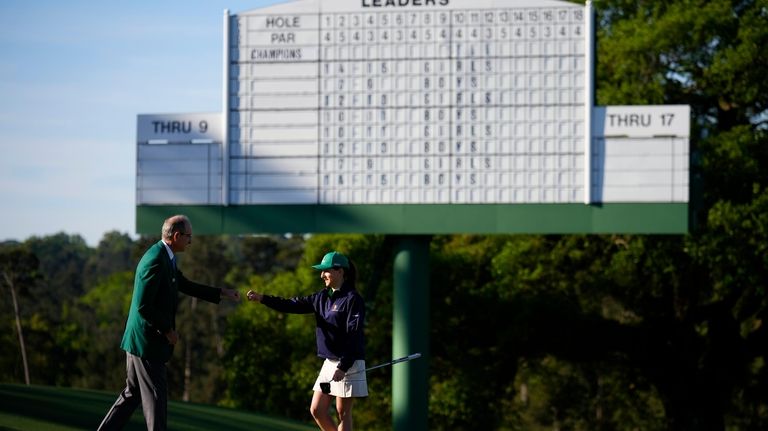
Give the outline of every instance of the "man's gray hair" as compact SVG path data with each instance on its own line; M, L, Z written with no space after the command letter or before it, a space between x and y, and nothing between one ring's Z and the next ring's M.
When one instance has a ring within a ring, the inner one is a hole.
M184 215L175 215L165 220L162 227L162 239L172 239L174 232L179 232L186 233L187 226L192 224L191 223L188 217Z

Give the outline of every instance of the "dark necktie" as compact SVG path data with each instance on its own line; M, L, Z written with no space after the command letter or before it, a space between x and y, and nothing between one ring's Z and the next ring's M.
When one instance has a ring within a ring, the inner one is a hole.
M176 258L174 255L171 259L172 267L175 274L177 268L176 265Z

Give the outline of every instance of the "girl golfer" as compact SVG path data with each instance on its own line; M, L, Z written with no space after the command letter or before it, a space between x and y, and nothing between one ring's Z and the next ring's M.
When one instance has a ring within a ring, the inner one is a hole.
M326 287L312 295L288 299L248 291L247 295L248 300L262 303L268 307L281 312L301 314L314 314L316 322L317 355L325 360L313 388L314 392L310 409L312 416L323 431L338 430L351 431L353 426L352 411L354 398L368 396L364 357L364 335L363 331L365 311L363 299L355 289L356 269L353 263L343 254L333 251L325 255L320 263L312 267L320 271L320 276ZM336 408L338 416L338 429L328 412L332 397L336 397ZM326 386L330 381L330 391Z

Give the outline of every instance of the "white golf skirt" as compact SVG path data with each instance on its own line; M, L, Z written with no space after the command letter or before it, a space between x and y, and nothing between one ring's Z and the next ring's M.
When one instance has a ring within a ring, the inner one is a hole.
M367 382L365 370L365 360L356 360L347 372L347 374L357 371L362 371L352 375L345 376L341 381L337 382L331 381L340 361L326 358L313 388L314 391L321 391L320 383L330 382L330 395L343 398L356 397L364 397L368 396Z

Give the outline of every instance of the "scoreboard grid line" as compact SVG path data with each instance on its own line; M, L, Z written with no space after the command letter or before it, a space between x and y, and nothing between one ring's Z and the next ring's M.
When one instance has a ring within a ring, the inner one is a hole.
M340 107L296 108L256 108L234 109L230 110L231 113L244 112L262 112L285 111L318 111L361 110L383 110L396 109L398 110L417 109L412 106L406 105L389 105L386 107ZM582 108L583 104L560 104L556 105L548 104L531 104L509 105L502 105L496 104L482 105L479 104L475 105L459 105L460 107L481 109L488 108L500 108L551 107L563 107ZM418 109L436 109L454 107L458 105L419 105ZM285 95L283 93L270 95ZM313 93L309 93L305 95L310 95Z

